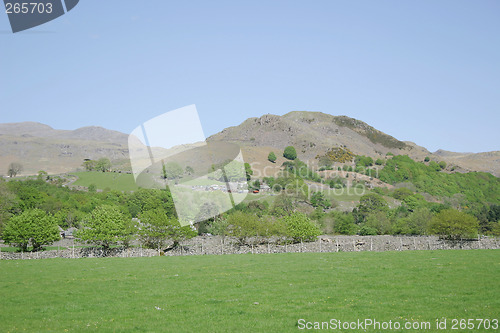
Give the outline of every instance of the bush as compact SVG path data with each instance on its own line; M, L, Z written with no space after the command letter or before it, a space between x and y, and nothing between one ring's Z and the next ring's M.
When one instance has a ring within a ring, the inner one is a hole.
M290 160L294 160L297 158L297 154L295 149L293 146L289 146L284 149L284 151L283 156L288 159Z
M335 233L346 235L355 235L358 228L354 222L354 218L352 214L348 214L339 212L335 212L334 217L335 222L334 227L334 228Z
M286 227L287 236L291 238L293 242L314 241L321 233L319 229L305 214L296 212L288 216L282 217L281 220Z
M367 226L362 226L359 230L358 234L362 236L371 235L377 235L377 230L371 227Z
M268 156L268 160L273 163L275 163L275 162L277 158L274 152L270 152Z
M429 228L430 233L437 235L441 238L454 240L466 238L472 238L477 237L479 222L475 217L466 213L453 209L444 209L433 217L430 223Z
M38 209L29 209L21 214L12 217L5 225L3 233L3 238L6 243L13 244L22 250L27 252L27 248L30 243L33 247L33 251L37 251L41 249L43 245L48 245L60 239L59 231L56 220L53 216L49 215L42 210Z

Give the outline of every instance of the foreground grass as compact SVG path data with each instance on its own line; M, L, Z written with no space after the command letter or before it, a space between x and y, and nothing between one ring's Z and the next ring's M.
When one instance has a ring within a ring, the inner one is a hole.
M500 302L500 258L498 250L427 251L296 254L203 256L136 258L80 259L56 259L0 262L0 332L28 331L35 332L93 331L114 332L127 331L150 332L283 332L298 331L297 321L301 318L311 321L328 321L333 318L350 321L371 318L381 321L430 321L434 332L436 318L499 318Z

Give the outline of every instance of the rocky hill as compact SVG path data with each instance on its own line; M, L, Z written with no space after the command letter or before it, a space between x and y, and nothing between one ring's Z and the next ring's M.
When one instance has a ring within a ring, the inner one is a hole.
M454 153L441 150L434 153L409 141L404 142L384 133L361 121L345 116L334 116L319 112L294 111L281 116L268 114L258 118L249 118L240 125L228 128L208 138L209 143L219 141L235 143L241 146L246 161L255 163L258 170L267 169L266 175L278 171L284 159L281 155L284 148L290 145L295 147L300 159L315 164L317 155L323 155L329 148L344 146L356 154L369 156L373 158L383 158L388 153L408 155L416 160L422 160L427 156L436 161L444 160L450 165L454 165L456 171L485 171L500 177L500 151L481 153ZM99 127L85 127L74 130L57 130L43 124L31 122L0 124L0 175L6 173L9 164L14 161L22 163L24 170L23 174L35 174L41 169L53 174L72 171L80 167L85 158L96 159L107 156L116 164L122 165L126 168L128 164L128 150L127 141L128 135ZM273 150L279 159L274 164L267 161L267 155Z
M87 158L96 159L103 157L108 157L116 163L121 163L128 159L127 135L116 131L109 130L99 127L86 127L75 130L56 130L46 125L32 122L0 124L0 174L6 174L10 162L20 162L24 168L22 174L35 174L40 170L44 170L50 173L61 173L75 170L82 165L83 160Z

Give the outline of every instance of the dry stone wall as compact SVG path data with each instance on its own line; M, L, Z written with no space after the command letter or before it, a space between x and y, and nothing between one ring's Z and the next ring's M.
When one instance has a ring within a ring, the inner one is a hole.
M140 257L163 256L239 254L291 253L312 252L321 253L325 252L394 251L419 250L480 249L500 249L500 238L485 237L475 240L449 241L441 240L437 237L433 236L322 236L315 242L282 245L272 244L239 245L235 239L227 238L223 239L216 236L200 236L183 242L181 246L169 251L160 251L138 247L126 248L114 248L106 251L101 248L85 247L87 248L69 247L59 250L21 253L5 252L0 252L0 259L6 260L13 259L76 258L121 257Z

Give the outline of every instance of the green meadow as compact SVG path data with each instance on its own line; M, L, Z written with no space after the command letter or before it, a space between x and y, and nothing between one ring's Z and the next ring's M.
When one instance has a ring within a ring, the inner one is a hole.
M107 188L112 190L125 191L133 191L139 189L135 182L132 174L120 173L90 171L78 172L71 173L79 178L72 185L88 187L92 184L96 185L97 188L103 190Z
M193 256L173 257L80 259L61 259L0 261L0 332L89 332L290 332L299 331L299 318L312 323L332 320L351 321L370 319L397 322L430 322L433 327L425 332L436 331L436 319L447 318L450 329L452 319L500 319L500 258L498 250L371 252L349 253L311 253L256 255Z

